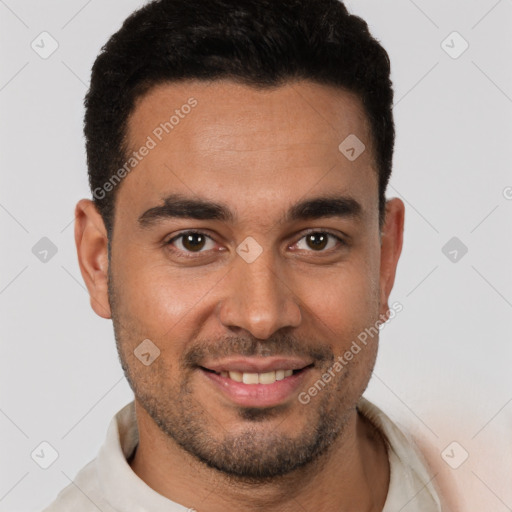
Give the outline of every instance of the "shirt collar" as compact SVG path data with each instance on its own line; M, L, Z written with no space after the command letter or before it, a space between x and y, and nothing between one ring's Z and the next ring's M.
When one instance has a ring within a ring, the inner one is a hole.
M139 438L135 410L135 404L133 400L120 410L112 420L108 428L106 440L100 451L96 460L96 468L100 485L104 496L113 508L125 512L147 512L155 509L161 512L186 512L190 509L176 503L158 493L150 487L132 470L127 461L137 445Z

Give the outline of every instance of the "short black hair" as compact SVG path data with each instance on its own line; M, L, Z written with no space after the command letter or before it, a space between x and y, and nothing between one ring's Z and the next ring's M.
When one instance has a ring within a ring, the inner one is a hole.
M112 235L116 194L121 186L105 186L126 162L128 153L127 122L137 100L156 85L190 79L201 80L229 79L259 88L271 88L291 81L304 79L320 84L334 86L354 93L360 98L370 125L379 185L379 220L382 227L385 216L385 192L391 172L395 133L393 117L393 94L388 53L370 33L366 22L359 17L350 14L340 0L154 0L132 13L102 48L92 68L90 87L84 100L85 110L84 126L89 182L94 202L103 219L110 242Z

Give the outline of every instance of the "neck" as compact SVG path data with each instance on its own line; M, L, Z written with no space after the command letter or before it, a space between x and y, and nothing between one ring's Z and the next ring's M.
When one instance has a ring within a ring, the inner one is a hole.
M238 511L242 502L246 511L289 512L300 510L336 510L341 512L351 510L381 512L388 492L390 470L385 442L368 420L355 410L342 433L324 454L315 461L284 476L260 483L248 483L223 474L205 465L186 452L163 433L136 401L136 413L139 432L139 443L134 457L129 463L133 471L149 486L160 494L175 502L202 512L221 512Z

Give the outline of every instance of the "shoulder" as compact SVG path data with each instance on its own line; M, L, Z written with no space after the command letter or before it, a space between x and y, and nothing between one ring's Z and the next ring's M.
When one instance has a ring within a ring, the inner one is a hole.
M69 512L71 509L74 512L98 512L99 509L103 512L114 512L114 510L103 500L95 466L97 460L95 458L80 470L73 481L63 489L59 493L53 502L48 505L42 512Z
M46 507L43 512L98 512L114 512L112 497L117 491L122 492L134 478L125 460L134 449L138 439L138 435L134 412L134 402L132 401L118 411L112 419L107 431L107 436L97 456L79 471L73 481L60 491L53 502Z

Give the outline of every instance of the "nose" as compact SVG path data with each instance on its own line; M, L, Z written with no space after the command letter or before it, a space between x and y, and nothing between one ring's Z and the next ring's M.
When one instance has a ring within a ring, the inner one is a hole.
M218 305L218 313L220 322L227 328L237 331L243 329L251 333L253 337L260 339L266 339L280 329L285 328L297 327L301 322L301 310L299 306L299 298L293 293L293 285L288 276L283 273L282 266L276 264L271 250L265 249L256 260L249 263L239 256L235 259L232 270L228 273L224 296Z

